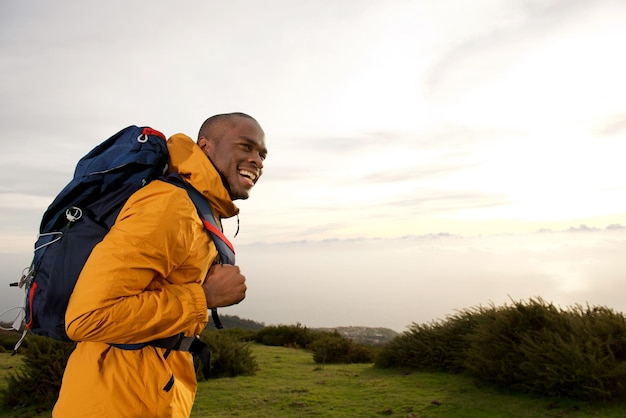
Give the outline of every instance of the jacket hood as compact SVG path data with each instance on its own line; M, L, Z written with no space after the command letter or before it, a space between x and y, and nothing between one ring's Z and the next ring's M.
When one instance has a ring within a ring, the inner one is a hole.
M228 218L238 214L239 210L231 199L225 186L223 185L221 177L212 163L196 143L191 138L186 135L180 133L172 136L168 139L167 144L169 155L169 172L176 172L186 179L193 187L204 195L209 201L220 218Z

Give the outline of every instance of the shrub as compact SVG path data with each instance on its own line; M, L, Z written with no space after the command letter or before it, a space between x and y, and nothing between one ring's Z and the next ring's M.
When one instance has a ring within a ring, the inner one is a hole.
M474 376L484 381L502 385L527 392L553 396L564 396L590 400L603 400L626 396L626 323L624 316L604 307L584 308L577 306L565 312L540 299L524 304L518 301L512 306L502 308L494 312L490 321L483 323L470 338L471 344L466 363L468 371Z
M472 335L468 337L470 344L465 365L470 373L484 381L515 387L522 379L520 366L526 361L523 351L522 343L528 332L537 332L546 328L553 329L558 327L559 318L558 311L554 306L541 304L531 301L528 305L518 302L512 307L494 308L485 313L485 317L482 325L476 329Z
M22 333L14 330L0 329L0 350L4 350L1 352L9 352L13 351L15 345L22 335ZM2 324L3 328L6 325Z
M464 370L465 357L469 344L466 337L472 333L482 316L481 309L460 311L457 315L448 317L445 321L435 321L425 324L413 324L408 331L396 337L384 346L377 356L375 366L385 368L405 368L423 371L439 371L460 372Z
M219 316L225 330L230 329L239 329L251 331L257 331L261 329L265 326L263 322L257 322L252 320L240 318L239 316L222 314L220 312ZM213 320L207 324L207 330L217 330L214 326Z
M23 366L8 376L7 388L2 390L3 404L8 407L36 405L44 410L48 410L52 408L58 396L61 385L63 373L69 357L75 346L75 343L60 342L46 337L42 337L31 334L27 337L28 346L20 348L20 352L24 357Z
M342 363L369 363L373 361L373 351L367 346L361 343L358 343L344 337L336 331L332 333L325 333L317 338L309 347L313 354L314 361L319 364Z
M323 333L310 330L300 324L288 325L269 326L257 331L255 341L263 345L300 348L308 348L311 343Z
M513 302L512 306L468 309L446 320L423 325L414 324L411 329L390 341L376 357L376 366L402 368L427 371L465 371L480 381L511 389L548 396L561 396L589 400L605 400L626 397L626 320L623 315L604 307L575 306L566 311L539 299L526 302Z
M236 340L244 342L251 342L255 341L256 337L256 333L255 331L238 328L225 328L221 329L211 328L204 331L207 332L211 332L216 333L227 334Z
M237 335L232 333L214 332L205 331L200 336L201 340L209 345L211 352L211 377L217 378L226 376L231 377L242 375L253 375L258 369L258 365L255 358L251 353L249 343L243 342ZM202 372L197 373L198 380L203 380Z

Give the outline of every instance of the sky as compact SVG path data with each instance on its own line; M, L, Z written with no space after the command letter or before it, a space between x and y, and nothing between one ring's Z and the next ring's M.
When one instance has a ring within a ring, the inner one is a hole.
M619 0L437 0L345 0L185 1L66 1L0 1L0 282L8 285L0 294L0 311L23 304L23 290L8 287L30 262L41 216L56 194L70 181L77 160L106 138L128 125L152 126L169 136L181 131L195 138L201 122L214 114L241 110L255 117L265 130L268 153L263 176L247 201L236 201L241 210L238 236L234 219L224 221L226 235L232 238L249 290L245 301L222 312L270 324L301 324L312 327L379 326L402 332L412 324L442 319L462 309L540 297L561 307L591 304L626 312L626 301L614 290L626 287L626 179L623 162L626 151L626 60L626 2ZM0 314L0 320L11 320L12 311Z

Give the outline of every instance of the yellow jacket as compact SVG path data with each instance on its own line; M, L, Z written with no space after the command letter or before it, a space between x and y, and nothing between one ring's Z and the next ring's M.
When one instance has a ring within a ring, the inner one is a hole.
M112 229L94 249L83 269L72 294L66 314L67 335L78 342L65 370L61 391L53 412L54 418L83 417L189 417L197 386L191 353L173 350L165 360L164 349L149 346L136 350L126 350L112 347L106 343L129 344L145 342L183 333L187 336L198 335L208 323L208 313L202 283L217 254L216 249L198 216L196 209L184 189L158 180L152 182L132 195L121 211ZM238 212L214 167L199 147L187 136L178 133L168 140L170 171L179 173L208 199L217 216L222 218L235 216Z

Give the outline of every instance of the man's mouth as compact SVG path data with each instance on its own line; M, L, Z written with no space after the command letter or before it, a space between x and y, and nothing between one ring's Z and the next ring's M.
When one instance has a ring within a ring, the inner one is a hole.
M256 173L246 170L239 170L239 175L243 177L247 180L247 182L250 187L254 185L256 180L257 180L258 176Z

